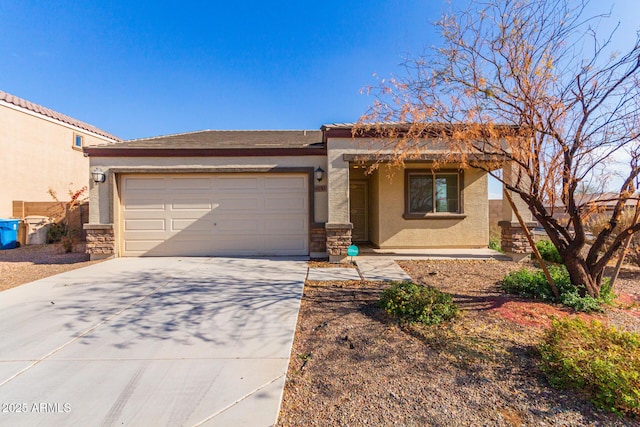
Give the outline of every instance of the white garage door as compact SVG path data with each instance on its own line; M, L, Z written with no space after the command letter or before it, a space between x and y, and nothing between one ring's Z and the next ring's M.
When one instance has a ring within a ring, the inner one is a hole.
M219 255L255 256L266 255L308 255L308 176L303 174L273 174L153 175L123 176L121 180L122 225L122 256L196 256Z

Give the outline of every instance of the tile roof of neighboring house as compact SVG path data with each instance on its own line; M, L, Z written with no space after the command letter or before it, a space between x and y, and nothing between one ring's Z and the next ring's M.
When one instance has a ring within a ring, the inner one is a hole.
M121 141L121 139L92 125L73 118L50 109L31 102L15 96L0 90L0 100L5 102L45 116L50 118L79 128L107 138L116 141Z
M322 131L310 130L203 130L192 132L130 140L114 144L94 146L94 148L107 149L184 149L266 149L301 148L323 148Z

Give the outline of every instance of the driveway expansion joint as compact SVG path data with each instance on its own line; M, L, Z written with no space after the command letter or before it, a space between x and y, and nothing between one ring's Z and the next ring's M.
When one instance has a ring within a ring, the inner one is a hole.
M233 407L249 398L262 390L272 384L284 377L285 377L285 374L282 374L265 383L223 408L201 421L195 424L194 427L200 426L210 421Z

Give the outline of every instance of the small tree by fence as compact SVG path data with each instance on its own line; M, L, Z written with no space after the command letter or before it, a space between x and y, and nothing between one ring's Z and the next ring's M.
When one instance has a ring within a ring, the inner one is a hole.
M74 244L79 240L82 230L82 223L80 219L79 227L73 227L78 221L70 221L78 218L80 213L80 206L85 202L87 197L85 193L89 189L85 186L77 190L69 190L70 202L63 202L58 199L57 194L53 189L49 188L48 192L55 201L62 207L63 215L53 219L54 224L50 230L49 237L49 241L60 241L66 252L72 252Z

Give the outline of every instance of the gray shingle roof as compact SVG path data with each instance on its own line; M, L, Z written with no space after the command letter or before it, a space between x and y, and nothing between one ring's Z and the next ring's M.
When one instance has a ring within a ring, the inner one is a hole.
M193 132L130 140L106 146L100 146L100 148L111 149L133 148L138 149L242 149L262 148L266 149L273 148L319 148L323 147L322 131L316 130L204 130Z
M121 141L121 139L92 125L73 118L50 109L31 102L5 92L0 90L0 100L5 102L25 109L42 115L66 124L71 125L115 141Z

